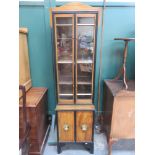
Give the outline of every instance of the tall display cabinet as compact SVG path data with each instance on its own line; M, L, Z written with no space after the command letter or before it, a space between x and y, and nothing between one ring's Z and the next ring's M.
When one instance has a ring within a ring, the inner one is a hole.
M54 34L53 38L54 42L54 50L56 82L57 94L57 104L56 108L57 122L57 149L58 153L61 153L62 144L67 143L81 143L85 145L90 149L90 153L94 153L94 141L93 137L94 133L94 113L95 109L94 104L94 89L95 67L96 43L97 28L98 22L98 17L99 9L79 3L70 3L60 7L52 8L50 11L51 16L50 20L53 30Z

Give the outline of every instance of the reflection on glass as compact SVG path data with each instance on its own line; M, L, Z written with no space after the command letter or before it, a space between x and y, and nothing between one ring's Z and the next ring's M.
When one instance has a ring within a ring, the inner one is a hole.
M91 17L78 17L78 24L94 24L95 22L95 18Z
M56 20L56 24L72 24L72 17L57 17Z
M72 26L57 26L57 38L65 39L66 38L72 38ZM63 45L63 42L62 43Z
M83 93L81 94L90 94L91 92L91 85L78 85L78 87L77 91L78 89L77 93L79 94Z
M71 84L72 80L72 65L70 64L58 64L58 73L59 81L57 82L62 83L60 82L65 83L66 81L66 83L70 82Z
M92 60L93 56L94 46L94 26L78 26L78 47L77 58L81 60Z
M62 94L73 94L73 89L72 85L59 85L59 93Z
M58 39L57 44L58 58L58 60L72 60L72 40L70 39Z
M77 99L91 99L91 95L77 95Z
M77 81L80 82L86 82L89 83L87 82L91 83L92 79L92 64L77 64Z
M71 40L72 34L72 27L70 26L62 26L64 27L60 26L60 28L58 25L57 30L57 47L58 57L58 61L61 60L72 60L72 38Z
M59 95L59 99L70 100L74 99L73 98L73 96L71 95L65 95L65 96L63 95Z

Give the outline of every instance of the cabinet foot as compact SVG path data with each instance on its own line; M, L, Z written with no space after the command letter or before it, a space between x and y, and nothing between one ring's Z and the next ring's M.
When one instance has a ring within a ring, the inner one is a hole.
M61 147L61 146L58 142L57 147L57 153L60 154L62 152Z
M94 154L94 144L93 142L90 146L90 154Z

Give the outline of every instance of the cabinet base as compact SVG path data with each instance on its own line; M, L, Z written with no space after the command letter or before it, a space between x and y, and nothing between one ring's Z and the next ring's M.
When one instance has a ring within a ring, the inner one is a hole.
M94 154L94 142L86 143L85 142L77 143L75 141L76 144L80 144L84 145L86 149L91 153L89 154ZM73 144L75 142L72 143L67 143L63 142L65 143L57 143L57 152L58 154L62 153L62 145L63 147L66 143L66 145L69 144Z

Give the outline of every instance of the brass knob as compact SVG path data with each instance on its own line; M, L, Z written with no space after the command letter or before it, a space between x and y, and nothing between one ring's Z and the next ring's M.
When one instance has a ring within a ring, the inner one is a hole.
M67 124L65 124L63 128L65 130L63 131L68 131L69 129L69 125Z
M83 131L87 131L88 130L88 126L86 124L82 124L81 127L82 132Z

